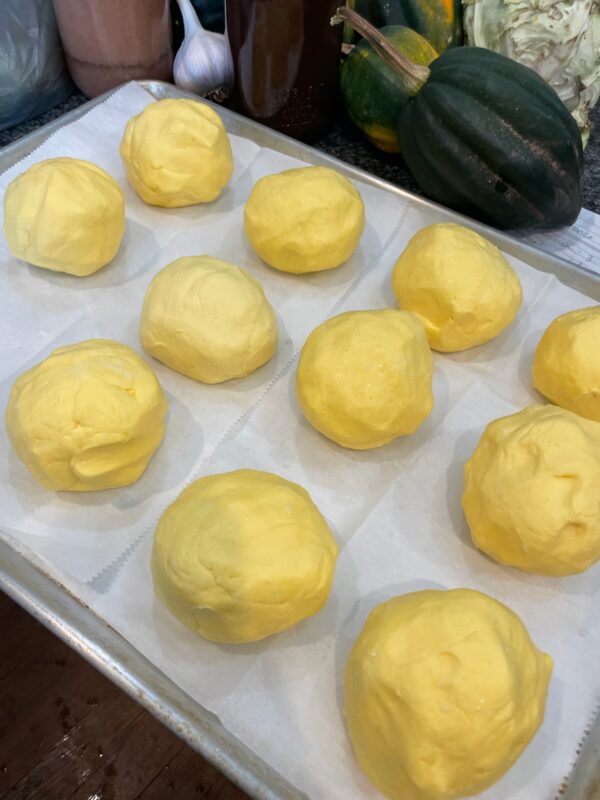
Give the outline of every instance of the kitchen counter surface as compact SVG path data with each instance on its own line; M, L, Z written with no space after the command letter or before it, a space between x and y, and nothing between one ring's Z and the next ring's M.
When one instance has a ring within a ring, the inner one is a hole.
M0 592L0 800L251 800L211 765L25 611Z
M402 160L396 155L382 153L369 144L348 119L340 105L338 116L338 121L330 132L313 143L314 146L342 160L357 166L382 178L416 193L420 193L414 181L406 169ZM585 208L600 214L600 102L591 116L595 126L585 152L585 166L583 191ZM25 123L0 132L0 147L5 146L37 128L85 102L86 98L80 92L76 92L66 100L51 110Z

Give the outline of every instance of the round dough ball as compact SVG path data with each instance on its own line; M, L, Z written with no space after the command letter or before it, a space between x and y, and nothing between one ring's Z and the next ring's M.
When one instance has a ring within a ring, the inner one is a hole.
M308 337L301 352L296 379L297 398L304 415L318 431L344 447L361 450L383 446L397 437L413 433L433 409L432 381L433 361L423 327L416 317L404 311L386 310L348 312L334 317L317 327Z
M553 403L592 420L600 421L600 305L564 313L552 322L540 340L533 361L533 386Z
M522 293L518 277L497 247L474 231L456 224L446 223L431 225L419 231L411 240L396 263L393 274L393 289L400 307L417 315L425 327L430 345L435 350L445 352L460 351L489 341L507 327L514 319L521 305Z
M163 437L167 404L162 390L153 372L133 349L114 341L94 339L54 350L46 359L18 377L12 388L5 414L7 432L18 456L42 485L51 490L90 491L127 486L140 478Z
M336 268L350 258L358 244L365 225L364 205L360 193L351 182L340 173L328 167L302 167L263 177L254 185L245 208L244 220L245 232L254 250L269 265L284 272L300 274Z
M234 643L257 641L286 629L320 610L329 596L338 550L335 540L324 519L303 487L272 474L253 470L240 470L205 477L192 483L163 514L156 529L152 557L152 571L156 593L162 602L186 625L212 641Z
M465 467L465 486L462 503L475 545L498 562L537 574L559 576L582 572L600 559L600 425L555 406L531 406L515 414L498 419L487 426L473 455Z
M145 202L153 205L170 208L209 202L217 198L230 179L234 167L228 134L220 117L208 104L188 99L165 99L148 105L141 113L129 119L120 147L120 153L125 166L129 183Z
M520 618L507 607L482 593L465 589L446 591L421 591L399 596L373 609L349 657L345 674L345 712L352 744L360 766L383 794L395 800L447 800L478 794L498 780L518 758L543 721L548 686L552 671L552 658L536 648Z
M259 283L247 272L218 258L200 256L177 259L158 273L149 286L143 306L140 333L144 348L157 359L169 367L196 380L212 384L248 375L270 359L277 348L278 333L275 315Z
M88 276L108 264L116 255L125 231L125 212L124 195L118 183L109 174L91 162L63 157L46 160L35 164L11 182L6 190L4 198L4 233L11 253L16 257L36 266L77 276Z

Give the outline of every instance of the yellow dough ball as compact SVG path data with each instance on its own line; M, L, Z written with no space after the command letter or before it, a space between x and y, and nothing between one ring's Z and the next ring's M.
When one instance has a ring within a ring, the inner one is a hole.
M468 228L450 223L431 225L419 231L411 240L396 263L393 274L393 289L400 307L417 315L425 327L431 348L445 352L460 351L489 341L507 327L514 319L521 305L522 293L518 277L497 247L483 237Z
M298 485L273 474L252 469L206 476L190 485L164 513L156 528L152 557L152 571L155 590L159 598L181 622L212 641L234 643L257 641L286 629L319 611L326 601L331 587L338 549L326 522L305 490Z
M120 153L125 166L129 183L142 199L149 204L170 208L209 202L217 198L230 179L234 167L228 134L220 117L208 104L188 99L165 99L148 105L141 113L129 119L120 147Z
M600 305L564 313L552 322L540 340L533 360L533 386L553 403L592 420L600 421Z
M302 167L262 177L253 187L245 208L244 220L245 232L254 250L269 265L281 271L299 274L326 270L338 267L352 255L358 244L364 228L365 218L363 201L359 192L350 181L337 171L326 167Z
M433 407L432 381L433 361L423 327L414 315L403 311L387 310L348 312L334 317L316 328L308 337L301 352L296 379L297 398L304 415L318 431L344 447L361 450L383 446L397 437L413 433L430 413Z
M12 388L5 414L7 432L18 456L42 485L51 490L92 491L129 485L140 477L163 438L167 403L154 373L132 349L115 341L97 339L59 348L44 360L17 378Z
M542 575L559 576L582 572L600 559L600 423L589 421L561 408L549 405L529 407L515 414L495 420L485 430L472 457L465 467L465 486L462 503L475 545L498 562Z
M394 800L450 800L480 793L499 779L518 758L543 721L548 686L552 671L552 658L536 648L520 618L507 607L484 594L466 589L446 591L421 591L399 596L373 609L349 657L345 674L345 711L350 737L359 764L381 793Z
M46 160L35 164L11 182L6 190L4 198L4 233L12 255L36 266L77 276L88 276L106 265L115 257L124 234L125 226L124 195L118 183L108 174L92 162L64 157Z
M140 334L144 348L157 359L171 368L196 380L212 384L248 375L270 359L277 348L278 333L275 315L259 283L247 272L220 259L206 256L180 258L168 265L155 276L146 294L142 312Z

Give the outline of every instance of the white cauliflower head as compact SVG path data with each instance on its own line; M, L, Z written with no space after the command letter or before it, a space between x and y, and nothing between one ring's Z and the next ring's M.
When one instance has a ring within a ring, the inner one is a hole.
M483 47L505 55L533 69L553 87L572 114L580 127L585 145L589 134L588 114L600 96L600 0L463 0L465 34L468 45Z

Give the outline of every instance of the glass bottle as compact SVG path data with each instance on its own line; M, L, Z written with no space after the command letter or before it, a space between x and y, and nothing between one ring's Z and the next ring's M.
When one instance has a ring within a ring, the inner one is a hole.
M226 0L227 29L234 63L235 85L232 102L234 108L247 116L296 138L311 139L322 133L329 125L333 115L338 84L341 53L342 26L331 26L330 21L341 0Z

